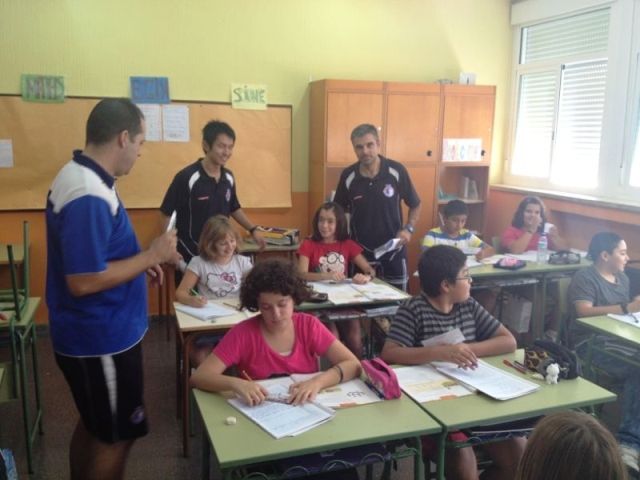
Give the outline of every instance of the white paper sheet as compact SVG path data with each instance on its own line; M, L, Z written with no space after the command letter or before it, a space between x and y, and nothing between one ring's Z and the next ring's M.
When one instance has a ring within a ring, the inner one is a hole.
M300 434L332 419L336 415L334 411L315 402L309 402L296 406L284 403L266 401L256 406L249 406L237 398L230 398L229 403L262 428L276 439ZM291 379L287 377L282 381L258 383L265 385L270 395L279 396L285 395L288 391L286 380L291 383Z
M384 401L374 392L360 379L352 379L352 380L339 384L333 386L320 391L316 397L315 401L326 407L334 409L349 407ZM307 380L318 374L314 373L312 374L294 374L291 376L292 380L299 382Z
M145 119L145 140L148 141L158 142L162 140L162 130L161 107L159 104L137 104L144 115Z
M415 366L407 366L394 369L401 387L404 392L416 401L420 403L438 400L455 398L472 394L473 391L444 375L440 373L433 367L429 365L417 365Z
M162 105L162 113L163 135L164 141L171 142L190 142L190 136L189 109L187 105Z
M512 375L479 359L477 369L466 369L460 368L455 364L447 362L432 362L438 371L464 384L472 387L489 396L498 400L507 400L531 393L539 389L539 385L524 379Z
M394 238L385 243L374 250L374 256L376 260L383 256L385 254L392 251L399 249L402 245L402 241L398 238Z
M422 345L426 347L441 345L453 345L465 342L465 338L460 329L461 328L455 328L444 333L427 339L422 341Z
M208 304L202 308L189 306L177 303L174 306L175 309L202 320L212 320L217 317L221 317L231 315L238 313L237 310L222 306L213 302L208 302Z
M623 314L608 314L607 316L616 320L630 325L636 327L640 328L640 312L635 313Z
M14 160L12 143L12 139L0 139L0 168L12 168L14 165Z

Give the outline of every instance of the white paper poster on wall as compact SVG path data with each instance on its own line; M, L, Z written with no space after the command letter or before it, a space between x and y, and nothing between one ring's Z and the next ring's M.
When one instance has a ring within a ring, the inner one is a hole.
M163 140L169 142L190 142L189 109L187 105L162 105Z
M482 160L482 138L445 138L443 142L442 160L445 162L478 162Z
M12 139L0 139L0 168L12 168L14 165L14 161L12 143Z
M159 104L137 104L144 116L146 129L145 134L145 140L147 141L158 142L162 140L162 130L161 107Z

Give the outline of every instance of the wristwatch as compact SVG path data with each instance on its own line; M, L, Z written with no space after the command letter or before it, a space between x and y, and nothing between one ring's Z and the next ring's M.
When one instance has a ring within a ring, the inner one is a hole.
M403 229L408 231L409 233L413 234L415 232L415 228L414 226L410 224L405 224L407 225L404 225Z
M253 234L259 227L259 225L255 225L249 229L248 231L252 236Z
M621 303L620 306L624 314L629 314L628 305L627 303Z

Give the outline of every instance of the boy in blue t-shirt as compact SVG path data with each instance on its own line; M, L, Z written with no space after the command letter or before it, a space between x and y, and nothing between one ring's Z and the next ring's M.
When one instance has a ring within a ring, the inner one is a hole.
M436 245L446 245L453 246L461 250L467 255L474 254L477 260L491 256L495 253L494 249L469 230L464 227L468 217L468 209L466 204L462 201L456 199L449 202L445 207L443 213L444 219L442 227L437 227L428 231L422 242L423 250Z

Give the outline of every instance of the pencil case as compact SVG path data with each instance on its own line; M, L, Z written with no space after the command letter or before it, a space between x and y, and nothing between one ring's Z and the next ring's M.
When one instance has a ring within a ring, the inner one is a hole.
M365 374L368 378L371 385L385 399L393 399L401 397L401 392L397 377L393 369L386 364L381 358L378 357L370 360L363 360L361 363Z

